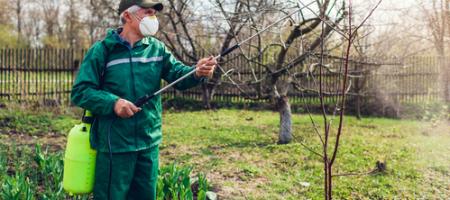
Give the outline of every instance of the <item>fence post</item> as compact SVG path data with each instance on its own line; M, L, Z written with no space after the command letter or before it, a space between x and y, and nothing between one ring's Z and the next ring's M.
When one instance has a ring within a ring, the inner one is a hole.
M448 78L448 65L447 58L443 56L439 56L438 64L439 70L439 75L438 79L439 85L438 83L439 88L438 90L440 95L439 96L441 97L442 101L447 101L449 100L449 96Z
M450 57L445 57L444 60L445 62L443 66L444 67L443 71L444 75L444 97L446 102L450 102L450 68Z
M71 63L73 64L72 67L72 75L74 81L76 78L76 74L77 76L78 72L80 61L77 59L76 59Z

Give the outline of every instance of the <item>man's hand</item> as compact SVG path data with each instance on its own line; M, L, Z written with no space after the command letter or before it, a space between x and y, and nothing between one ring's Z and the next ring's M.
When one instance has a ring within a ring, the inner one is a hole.
M133 115L141 110L141 108L137 107L132 103L124 99L120 99L118 100L117 100L114 107L114 111L116 114L118 116L122 118L128 118L133 116Z
M195 74L196 77L212 77L212 75L217 64L217 63L216 59L212 56L209 56L211 57L200 59L198 62L196 66L197 70Z

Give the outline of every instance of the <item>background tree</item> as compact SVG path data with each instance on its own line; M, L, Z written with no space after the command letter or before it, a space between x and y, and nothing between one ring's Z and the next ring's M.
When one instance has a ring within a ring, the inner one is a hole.
M26 41L24 41L26 38L22 36L23 22L23 10L24 0L17 1L7 0L0 0L0 8L2 11L0 14L0 46L5 47L23 47L27 45Z
M300 84L296 80L302 75L295 73L296 68L303 68L304 61L314 55L318 47L325 43L326 38L331 37L331 33L336 30L339 31L336 27L341 22L344 17L343 11L341 5L334 7L339 3L327 0L325 1L315 1L314 4L299 3L275 1L271 2L277 8L277 12L269 12L274 17L262 23L256 20L249 20L252 22L251 27L255 27L256 31L261 29L268 22L274 21L279 17L284 16L287 12L292 11L293 6L302 9L297 16L291 18L291 22L273 28L278 35L273 36L274 30L270 33L260 35L256 40L257 46L249 45L241 49L242 52L246 48L255 49L251 51L257 53L251 57L246 57L249 63L255 63L255 66L262 68L262 73L260 77L255 76L253 80L235 81L230 79L230 83L238 88L242 92L244 97L255 100L268 100L280 114L280 121L279 138L278 143L283 144L289 143L293 139L292 132L292 116L288 93L292 88L292 86ZM324 28L322 33L318 34L318 29L323 22ZM233 69L234 73L239 73L239 69ZM338 17L330 17L331 13L335 14ZM271 41L260 44L262 40ZM269 57L266 59L260 59L264 57ZM272 42L277 39L279 42ZM266 40L267 37L273 38Z
M440 93L443 95L442 99L446 100L450 99L449 72L450 68L449 63L445 63L445 56L449 56L450 42L450 0L432 0L431 7L429 2L421 5L423 10L430 37L429 37L432 42L437 53L440 58L441 72L439 79L440 85L440 90L444 92Z
M34 4L40 7L43 19L45 34L42 39L44 47L64 47L64 42L61 36L62 28L60 23L61 7L61 2L57 0L36 0Z
M90 42L92 43L102 38L105 34L107 28L111 28L120 26L119 14L117 9L120 1L106 0L82 0L84 1L88 1L86 5L87 9L87 14L85 18L87 18L89 32Z
M212 55L215 55L229 47L236 36L243 32L250 18L255 12L259 10L265 13L261 8L266 5L267 1L263 0L256 1L240 0L227 1L219 0L213 0L207 3L196 4L192 1L186 0L168 0L168 8L164 13L163 25L161 33L162 38L177 57L187 63L193 63L201 57L202 52ZM206 108L211 108L211 101L214 96L215 88L221 83L221 71L216 71L208 83L202 85L203 98L203 102ZM195 10L201 10L204 12L198 12ZM223 63L222 57L219 61ZM255 9L253 11L248 9Z
M17 0L15 4L15 12L17 20L17 26L16 24L17 30L17 36L18 34L17 40L17 44L19 44L21 39L22 31L22 19L23 1L21 0Z
M83 45L83 40L81 34L82 34L83 26L81 23L80 18L80 13L79 9L81 6L79 1L73 0L67 0L68 10L65 14L65 25L64 23L65 27L66 38L68 45L69 48L79 49L84 46Z

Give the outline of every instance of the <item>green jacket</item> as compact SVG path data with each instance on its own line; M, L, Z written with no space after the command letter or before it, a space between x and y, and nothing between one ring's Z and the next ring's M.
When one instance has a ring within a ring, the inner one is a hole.
M161 41L151 37L144 38L136 43L133 48L118 35L119 30L109 30L104 40L95 43L88 51L82 63L71 93L71 99L74 104L92 112L97 117L91 130L91 146L102 152L108 152L108 132L110 131L111 148L112 152L127 152L147 149L161 143L162 137L161 125L162 121L161 116L162 112L161 99L160 95L153 98L137 113L131 118L123 119L116 116L113 110L116 101L121 98L134 102L140 97L158 90L161 86L161 79L172 82L194 69L183 64L172 55ZM188 89L202 82L193 75L175 85L176 89L181 90ZM99 80L104 71L103 81ZM99 82L103 82L101 90Z

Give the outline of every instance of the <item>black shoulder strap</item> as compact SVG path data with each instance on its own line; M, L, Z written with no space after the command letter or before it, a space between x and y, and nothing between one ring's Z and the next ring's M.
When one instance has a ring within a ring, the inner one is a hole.
M103 66L102 71L99 78L99 83L100 83L99 87L100 91L103 87L105 74L106 74L107 66L109 55L109 50L105 44L103 39L102 41L100 41L104 49L104 62ZM86 116L86 111L85 109L82 118L82 122L86 123L91 124L94 122L95 118L94 116Z
M102 40L101 43L104 49L104 64L102 69L102 73L101 73L99 81L100 83L100 89L102 89L104 82L104 78L107 70L107 66L109 55L109 50L105 43L104 44L104 40Z

